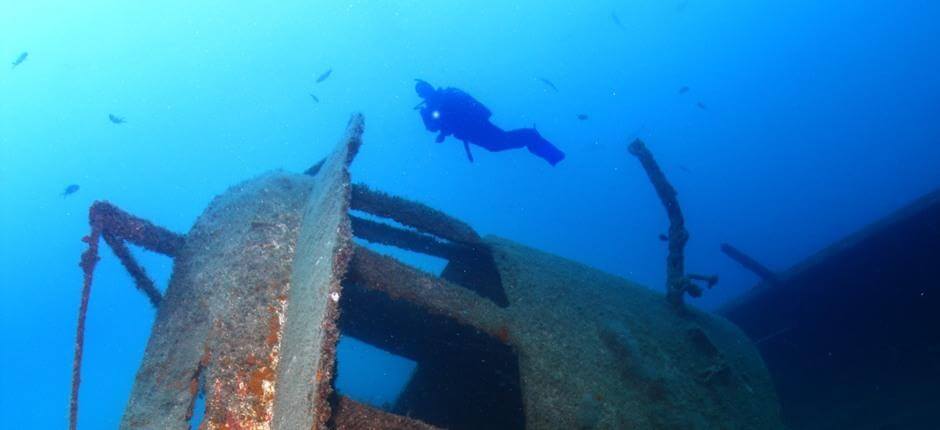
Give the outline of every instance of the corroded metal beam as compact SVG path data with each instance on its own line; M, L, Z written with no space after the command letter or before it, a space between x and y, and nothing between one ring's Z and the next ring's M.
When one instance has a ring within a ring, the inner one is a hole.
M391 219L402 224L433 235L455 242L476 243L480 242L480 237L469 225L442 212L426 205L371 189L367 186L362 184L354 184L352 190L351 208L382 217Z
M143 219L130 214L105 201L96 201L91 207L89 215L91 224L99 226L113 236L142 247L148 250L169 256L175 257L185 241L184 236L163 228Z
M739 250L739 249L727 243L722 243L720 246L721 253L722 252L748 270L757 275L758 275L763 282L772 284L777 282L777 275L771 270L752 257Z
M688 294L694 297L699 297L703 292L703 288L692 281L706 281L707 288L711 288L718 280L717 276L687 275L685 269L684 249L689 237L689 233L685 227L683 214L677 198L677 192L668 180L651 153L642 140L636 138L628 147L629 153L636 157L644 169L660 200L666 211L670 225L667 238L668 244L666 293L667 301L675 307L681 309L684 305L684 295Z
M70 429L75 430L77 426L79 403L78 399L81 380L81 368L83 352L85 323L94 269L99 260L98 251L99 239L103 238L111 248L134 280L138 289L147 295L153 306L157 307L161 301L161 295L143 269L135 260L124 242L128 241L152 251L175 257L185 241L183 236L128 213L106 201L95 201L89 209L90 234L82 239L89 246L82 255L80 265L85 273L78 316L73 364L72 384L69 420Z
M162 298L161 294L147 274L143 267L139 265L130 252L123 240L109 233L104 233L102 237L113 251L135 282L135 286L146 295L154 307L158 307Z
M469 248L457 244L445 242L428 235L395 227L387 224L377 222L352 215L350 216L352 231L355 236L370 242L393 246L410 251L421 253L449 260L463 253L471 252Z

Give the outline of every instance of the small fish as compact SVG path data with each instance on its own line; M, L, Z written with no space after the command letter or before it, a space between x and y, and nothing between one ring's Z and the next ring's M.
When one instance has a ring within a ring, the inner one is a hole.
M331 68L321 74L316 80L316 83L320 83L324 81L329 78L332 72Z
M77 184L69 184L60 195L64 198L70 195L75 193L79 190L80 186Z
M700 101L696 103L696 105L699 109L704 110L708 110L707 106L702 102Z
M537 79L553 90L555 92L559 92L559 91L555 84L551 81L545 78L541 77L537 78Z
M615 12L611 12L610 17L613 22L620 30L625 31L626 31L626 27L624 26L619 18L616 14Z
M690 169L687 166L683 165L679 164L681 165L678 165L678 168L683 171L687 173L692 173Z
M584 121L589 119L589 116L585 114L582 113L577 115L577 119Z
M602 150L606 148L607 147L598 140L594 140L594 141L588 144L585 148L587 152L593 152Z
M321 101L318 98L318 97L311 93L311 94L308 95L311 97L314 102L318 103Z
M23 52L10 64L12 64L11 69L15 68L26 60L28 56L28 52Z
M668 237L664 234L659 234L658 236L659 240L664 241L668 241Z
M108 116L110 121L111 122L115 124L123 124L127 122L125 118L121 117L119 117L113 114L109 114Z
M679 88L678 93L678 94L682 95L688 93L690 90L691 89L687 86L683 86Z

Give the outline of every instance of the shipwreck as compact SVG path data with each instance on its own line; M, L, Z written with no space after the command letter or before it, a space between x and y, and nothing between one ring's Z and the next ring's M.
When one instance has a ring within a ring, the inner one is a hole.
M90 209L91 231L81 263L85 274L73 376L72 427L76 425L84 319L100 240L109 245L156 308L156 318L120 427L128 429L302 429L571 429L614 428L655 429L782 429L777 397L768 371L755 345L727 319L682 305L683 294L698 294L716 279L684 273L681 251L687 237L674 192L641 141L630 146L660 194L670 219L667 297L620 277L498 237L482 237L467 224L433 208L352 182L348 168L362 145L363 118L355 114L332 154L303 173L272 172L236 185L213 200L186 235L171 232L100 201ZM337 341L342 333L418 363L416 370L394 405L384 409L351 399L335 389ZM160 292L128 252L126 241L174 258L173 274L164 294ZM370 241L447 259L448 263L440 275L429 274L363 246ZM206 398L201 422L191 423L197 396Z

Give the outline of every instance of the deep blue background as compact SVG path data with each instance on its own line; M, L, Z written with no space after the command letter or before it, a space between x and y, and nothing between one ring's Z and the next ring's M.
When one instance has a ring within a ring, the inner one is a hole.
M30 57L14 70L0 64L0 416L41 429L65 426L75 319L81 283L78 263L90 202L102 198L178 232L185 232L211 199L235 183L271 169L302 170L330 151L352 111L363 111L367 120L366 142L353 168L354 180L435 206L468 221L481 232L508 237L662 289L665 248L656 236L668 225L665 215L638 163L626 154L627 139L638 133L645 139L678 190L692 238L687 251L689 270L721 274L721 284L695 303L708 309L746 290L756 279L719 254L718 243L730 241L775 269L785 269L811 253L940 185L939 2L918 0L757 2L744 0L444 2L350 1L346 2L166 1L0 1L0 60L12 61L24 50ZM155 313L108 250L102 252L89 314L81 415L82 428L110 428L118 422ZM489 154L477 149L470 165L455 140L436 145L414 111L413 78L466 90L494 111L494 122L509 129L534 124L569 155L555 169L524 151ZM161 285L169 275L170 260L143 254L140 258ZM65 199L58 195L70 182L82 185L77 194ZM120 127L107 122L109 112L128 118ZM317 85L314 78L331 67L333 76ZM550 91L537 77L552 79L560 91ZM616 13L624 27L615 26L610 13Z

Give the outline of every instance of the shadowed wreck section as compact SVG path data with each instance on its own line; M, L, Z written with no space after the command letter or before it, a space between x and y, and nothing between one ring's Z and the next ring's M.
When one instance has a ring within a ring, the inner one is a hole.
M158 307L157 317L120 427L130 429L244 429L548 429L635 428L639 429L780 428L776 396L760 355L735 326L721 318L692 309L682 312L651 290L575 262L496 237L481 238L469 225L433 208L350 182L349 166L362 143L363 117L356 115L333 153L303 174L272 172L233 187L210 203L176 251L171 282ZM336 344L341 333L417 363L414 372L395 402L379 409L335 391ZM373 243L433 256L447 261L440 274L427 273L375 250ZM202 423L189 423L200 392L206 398Z
M793 429L919 429L936 427L940 366L940 266L940 190L933 190L883 218L816 252L787 270L775 273L748 257L744 265L764 279L751 290L723 306L718 312L741 327L761 351L777 387L785 423Z

